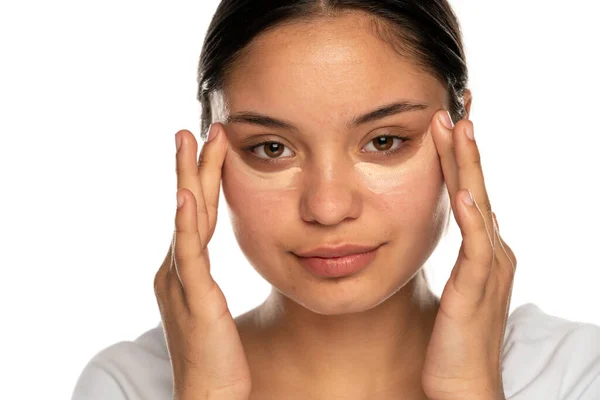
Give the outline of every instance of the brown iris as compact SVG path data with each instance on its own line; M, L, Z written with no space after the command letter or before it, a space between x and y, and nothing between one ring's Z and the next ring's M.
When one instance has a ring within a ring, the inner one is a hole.
M391 137L381 136L372 140L373 143L376 149L384 151L388 150L392 147L393 143L393 138Z
M266 154L270 157L275 158L279 156L283 151L284 147L284 145L277 143L271 142L273 143L268 143L264 144L265 155Z

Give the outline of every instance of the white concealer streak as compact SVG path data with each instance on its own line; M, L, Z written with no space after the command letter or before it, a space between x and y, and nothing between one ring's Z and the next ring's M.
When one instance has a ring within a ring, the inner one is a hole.
M421 147L423 152L429 152L431 158L426 154L413 157L410 162L405 163L401 166L395 165L383 165L375 163L363 162L359 162L354 165L356 171L360 174L365 185L373 192L377 194L381 194L399 190L408 178L415 179L410 175L431 173L431 169L437 165L434 160L437 160L437 153L433 144L426 146L424 141L431 141L431 137L428 132ZM406 175L407 179L403 179Z
M402 178L408 171L397 166L386 166L378 164L365 162L357 162L354 166L357 171L360 175L365 185L373 192L377 194L383 194L397 189L402 183Z
M302 171L301 167L294 167L275 172L266 173L252 169L246 164L243 161L237 153L231 151L230 155L234 161L234 167L239 173L243 174L244 178L248 179L253 188L259 191L271 191L292 190L297 188L298 179L297 178Z

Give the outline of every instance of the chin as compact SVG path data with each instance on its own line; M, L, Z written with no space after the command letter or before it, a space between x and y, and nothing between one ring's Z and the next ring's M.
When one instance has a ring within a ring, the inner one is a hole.
M393 269L388 266L376 261L358 273L340 278L322 278L311 275L297 261L283 270L289 273L285 276L279 273L271 274L264 271L258 271L261 276L271 284L277 296L284 296L283 302L290 301L316 314L325 315L340 315L364 312L380 305L390 298L408 284L421 269L417 266L409 270Z
M393 292L387 296L382 297L380 296L374 298L356 297L356 296L345 299L339 299L333 302L326 302L324 299L316 298L307 299L306 303L301 301L304 299L291 299L308 310L316 314L325 315L341 315L365 312L378 306L394 294Z
M292 292L290 293L277 289L290 300L310 311L316 314L325 315L340 315L358 313L367 311L378 306L394 295L402 287L399 287L389 292L385 292L380 289L376 290L363 284L360 288L353 288L336 290L322 291L319 293L305 286L305 293Z

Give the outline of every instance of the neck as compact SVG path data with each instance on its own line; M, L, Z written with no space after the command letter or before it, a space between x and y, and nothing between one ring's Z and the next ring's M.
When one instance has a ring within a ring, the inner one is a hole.
M421 271L400 290L379 305L363 312L338 315L325 315L317 314L305 308L273 289L269 297L257 310L253 317L254 325L261 333L255 337L262 337L261 358L266 362L257 369L272 387L275 374L282 384L308 388L318 394L329 393L337 395L351 393L356 396L393 391L397 392L402 387L404 393L420 390L420 375L425 353L439 304L438 299L429 289Z

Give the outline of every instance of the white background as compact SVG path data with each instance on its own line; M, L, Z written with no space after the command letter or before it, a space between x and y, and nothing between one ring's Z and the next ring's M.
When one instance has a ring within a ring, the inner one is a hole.
M185 127L198 135L200 109L196 99L196 69L203 38L218 1L55 1L2 2L0 6L0 215L2 338L3 399L69 398L76 379L88 360L103 348L121 340L132 340L161 321L153 291L153 278L171 240L175 207L174 132ZM478 1L454 0L453 4L462 24L474 98L472 114L490 195L504 237L520 260L510 310L526 302L534 302L549 314L600 324L599 263L596 252L600 243L598 201L600 133L598 115L599 80L597 2L589 0L553 1ZM221 201L220 219L210 246L214 277L224 290L234 317L256 306L268 295L270 287L244 260L230 228L225 201ZM426 267L436 293L440 295L461 243L458 229L453 219L449 234Z

